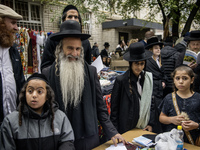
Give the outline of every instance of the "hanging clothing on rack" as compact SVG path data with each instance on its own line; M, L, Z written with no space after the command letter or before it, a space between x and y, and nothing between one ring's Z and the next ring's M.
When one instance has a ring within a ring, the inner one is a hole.
M40 31L30 30L25 28L19 27L19 31L16 34L15 44L17 48L21 58L24 74L24 75L29 74L31 74L37 72L41 73L40 67L43 53L45 44L48 37L52 32L46 33L44 31Z
M41 66L40 68L41 64L42 56L44 50L44 46L45 40L44 32L41 32L41 36L39 32L36 37L37 50L37 54L38 68L38 72L41 73L41 68L40 70Z
M38 72L38 66L37 63L38 65L37 58L37 54L36 39L36 35L34 31L31 31L30 36L32 40L32 49L33 63L33 73Z
M24 74L27 74L28 70L28 46L30 39L29 35L26 28L19 28L19 32L17 33L16 34L16 38L15 42L17 46L18 51L19 51L22 63Z

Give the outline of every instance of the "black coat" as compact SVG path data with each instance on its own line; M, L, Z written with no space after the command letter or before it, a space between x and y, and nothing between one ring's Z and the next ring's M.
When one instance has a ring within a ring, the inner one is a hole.
M10 47L9 52L10 56L13 69L14 76L16 84L16 90L18 95L20 91L25 81L24 74L23 75L23 70L21 62L21 58L17 49L13 47ZM4 117L3 112L3 101L2 84L2 80L1 71L0 74L0 125L1 123L2 122ZM17 99L16 100L18 105L19 103L18 97L17 95Z
M174 71L176 63L177 60L180 55L180 52L176 51L178 50L170 46L165 46L165 47L161 49L161 53L162 67L164 67L164 72L167 77L168 80L166 82L166 86L164 90L165 94L163 95L166 95L172 92L173 92L173 80L171 76L171 73Z
M101 54L100 52L101 57L107 56L108 58L108 53L106 49L101 50Z
M44 50L43 57L42 55L41 69L43 73L43 69L48 67L52 65L55 60L55 53L56 47L58 44L58 42L50 40L50 38L48 38L45 45ZM84 57L85 61L89 64L91 64L91 48L89 40L84 40L83 42L82 40L82 45L84 49Z
M176 49L179 53L180 51L180 54L178 58L177 59L175 66L175 68L183 64L183 60L185 55L187 44L185 41L182 41L173 47Z
M70 108L65 109L62 96L60 85L60 81L59 76L55 75L55 61L54 63L51 67L49 75L49 82L51 86L55 93L55 99L58 103L59 105L59 109L66 113L69 119L71 124L74 131L75 138L75 142L76 144L76 140L82 139L93 136L94 135L98 135L98 119L101 124L106 135L109 138L113 137L114 135L118 133L117 131L111 122L109 118L108 112L106 107L106 103L103 101L103 97L98 77L96 72L96 68L85 63L84 68L85 66L85 80L83 94L81 100L81 101L76 108L68 107Z
M177 44L174 48L178 50L177 51L181 52L180 53L179 57L177 59L175 67L177 67L183 64L183 60L184 58L187 46L186 44L188 44L184 41L181 41L181 42ZM193 70L196 75L194 82L194 91L199 92L200 94L200 65L198 64L199 65L195 68Z
M152 57L150 58L146 61L146 71L148 71L152 73L153 75L153 94L155 101L157 105L158 106L162 100L163 98L163 91L162 82L165 82L166 84L167 78L167 77L164 73L164 68L162 65L161 68L159 68L155 60Z
M136 94L131 94L129 86L129 76L130 72L128 69L123 75L117 76L114 85L112 92L111 99L111 118L110 118L113 124L117 129L120 134L124 134L123 133L136 127L139 117L139 102L137 97L136 96L135 98ZM153 126L153 116L154 118L153 109L153 104L152 102L151 109L151 113L149 123L149 125Z
M97 46L93 46L92 48L92 52L90 53L94 56L92 57L96 57L96 59L99 55L99 50Z
M151 56L146 62L146 70L152 73L153 75L153 94L154 108L154 114L155 116L154 121L155 127L154 125L153 131L157 133L162 133L162 129L161 124L159 121L159 119L160 111L159 106L162 101L164 97L164 90L162 86L162 82L167 82L167 77L164 72L164 68L162 65L160 69L155 61Z

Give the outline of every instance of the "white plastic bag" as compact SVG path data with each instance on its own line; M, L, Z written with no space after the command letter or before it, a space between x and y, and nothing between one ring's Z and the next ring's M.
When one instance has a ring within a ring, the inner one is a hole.
M177 146L178 145L176 141L179 136L177 130L178 129L173 129L169 132L165 132L157 135L155 139L156 144L157 143L155 147L155 150L176 150Z

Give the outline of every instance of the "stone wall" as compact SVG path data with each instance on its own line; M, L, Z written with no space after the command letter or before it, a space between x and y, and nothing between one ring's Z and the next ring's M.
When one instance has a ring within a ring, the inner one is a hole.
M53 32L58 32L59 30L59 26L61 21L62 11L63 8L61 6L55 5L43 5L43 23L44 31L48 32L52 31Z
M92 12L91 15L91 36L89 39L92 48L94 42L97 42L99 46L99 51L100 53L103 48L104 50L104 46L103 46L105 42L109 42L110 46L109 50L110 52L115 51L116 47L118 44L119 36L119 32L129 33L128 34L128 40L132 39L133 38L143 39L144 37L145 32L150 29L141 29L143 30L137 29L124 29L116 28L118 29L112 28L114 29L108 29L102 30L102 24L96 24L97 20L94 14ZM56 5L43 5L43 26L44 31L49 32L49 31L58 32L59 30L59 26L61 22L61 19L63 7Z

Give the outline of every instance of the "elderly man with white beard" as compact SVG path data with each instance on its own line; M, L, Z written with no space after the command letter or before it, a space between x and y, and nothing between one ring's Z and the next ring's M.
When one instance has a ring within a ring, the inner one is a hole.
M76 150L89 150L99 145L98 126L98 120L99 120L107 137L112 139L116 146L116 139L121 140L125 145L125 140L118 132L111 122L108 114L106 106L102 98L103 98L100 86L98 77L96 72L96 68L87 64L84 60L84 55L81 41L89 38L90 35L81 33L81 26L77 21L69 20L62 23L60 28L60 32L51 35L50 39L53 40L58 41L59 43L56 48L56 59L50 69L49 76L49 82L55 93L55 100L59 103L60 109L66 113L71 123L75 136L75 142L74 142Z

